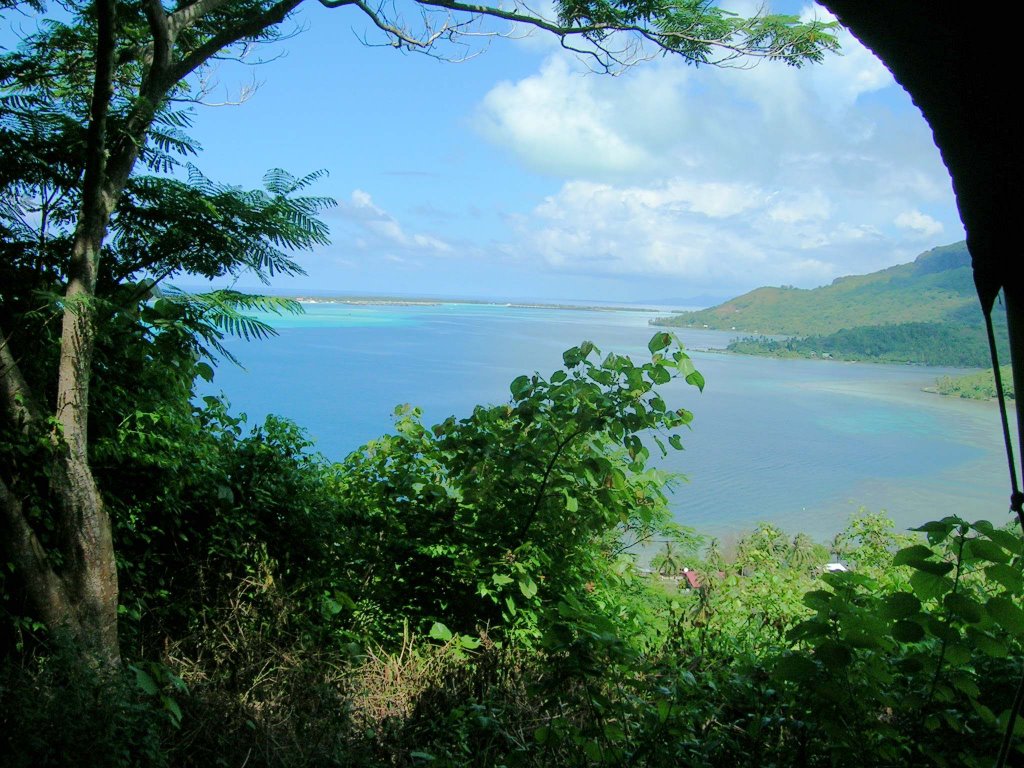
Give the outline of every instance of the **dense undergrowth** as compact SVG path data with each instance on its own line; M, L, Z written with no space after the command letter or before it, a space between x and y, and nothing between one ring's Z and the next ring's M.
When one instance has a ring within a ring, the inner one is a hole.
M95 443L95 462L117 523L125 668L115 674L82 667L73 651L33 623L21 600L16 571L3 574L3 668L0 680L0 760L4 765L363 766L420 765L749 765L754 766L991 765L1022 673L1021 540L1007 529L945 517L914 535L896 534L886 517L862 512L828 548L763 524L729 552L671 524L662 490L668 478L646 466L650 450L677 449L690 412L669 407L657 390L676 376L703 383L671 336L660 332L651 341L652 358L642 364L583 345L566 352L564 370L512 381L510 402L426 428L413 408L398 409L395 430L333 466L318 456L297 426L275 417L252 429L220 400L189 401L192 372L185 367L175 389L164 376L149 383L150 401L112 388L98 399L112 412L130 402ZM655 548L654 574L639 569L633 552L643 543ZM701 589L680 589L682 568L696 569ZM851 570L825 574L821 567L832 554ZM13 443L7 450L30 457L34 445Z

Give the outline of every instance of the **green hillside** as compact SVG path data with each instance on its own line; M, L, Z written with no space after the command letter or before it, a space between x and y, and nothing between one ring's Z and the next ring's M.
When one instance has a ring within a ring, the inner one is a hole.
M654 324L678 327L691 327L746 331L757 334L780 334L801 336L830 334L843 329L892 324L950 322L959 325L980 323L969 253L964 242L936 248L922 254L913 263L898 265L872 274L837 278L831 285L810 289L783 287L762 287L712 308L657 319Z
M967 399L990 400L997 397L997 391L993 371L989 369L977 373L958 377L943 376L936 380L935 391L939 394ZM1000 368L1004 394L1008 400L1015 400L1015 390L1012 375L1012 368L1009 364Z

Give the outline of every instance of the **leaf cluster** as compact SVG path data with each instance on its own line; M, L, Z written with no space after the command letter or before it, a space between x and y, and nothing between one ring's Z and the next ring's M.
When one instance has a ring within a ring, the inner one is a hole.
M650 453L644 435L661 451L682 447L677 431L693 418L686 409L670 409L656 389L679 375L700 386L704 382L672 335L660 332L651 341L651 361L640 364L614 353L602 357L589 341L564 353L565 368L545 378L538 374L517 377L511 384L509 405L476 408L469 418L451 418L429 429L420 423L416 409L399 408L395 434L372 442L343 462L340 493L349 518L348 528L363 545L352 553L353 565L365 569L366 599L378 609L396 611L403 621L440 622L458 634L510 629L525 637L537 637L544 615L571 598L595 604L604 588L617 582L623 541L648 538L668 521L662 474L646 467Z

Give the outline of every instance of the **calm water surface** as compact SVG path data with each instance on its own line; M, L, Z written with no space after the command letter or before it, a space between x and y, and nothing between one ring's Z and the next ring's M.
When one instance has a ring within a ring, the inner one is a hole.
M685 452L673 453L659 465L689 478L673 491L673 510L679 522L727 539L765 519L794 532L802 530L822 540L830 538L860 506L888 512L901 528L948 514L1002 520L1007 508L1008 486L996 408L990 404L948 399L920 392L948 369L744 357L717 353L734 334L711 331L682 331L680 335L708 382L703 393L680 383L665 389L666 400L695 412L692 430L684 435ZM394 405L410 402L423 408L426 423L469 414L474 404L506 402L509 382L522 372L548 375L560 365L562 350L587 338L606 351L643 355L652 332L649 313L521 308L483 305L389 306L314 304L302 316L273 319L281 336L259 343L228 341L246 370L221 364L212 389L226 393L236 411L245 411L254 422L271 412L286 416L308 429L325 456L338 460L366 441L389 430Z

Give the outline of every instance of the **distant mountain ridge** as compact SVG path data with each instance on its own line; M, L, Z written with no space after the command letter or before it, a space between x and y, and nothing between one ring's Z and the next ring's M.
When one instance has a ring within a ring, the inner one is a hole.
M964 241L924 252L914 261L869 274L836 278L830 285L812 289L763 287L708 309L658 318L651 323L673 327L694 327L741 331L752 335L730 342L728 350L741 353L779 357L795 357L984 368L990 364L988 343L974 284L970 257ZM1000 327L996 342L1002 358L1006 353L1005 313L994 318Z
M787 287L762 287L708 309L680 313L654 321L659 325L737 330L753 333L801 336L833 333L842 329L908 323L952 323L958 325L974 325L982 320L976 296L970 258L964 241L925 251L913 261L868 274L839 277L829 285L811 289Z

